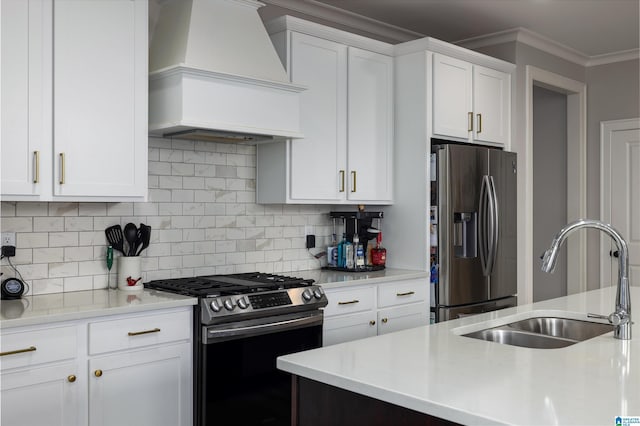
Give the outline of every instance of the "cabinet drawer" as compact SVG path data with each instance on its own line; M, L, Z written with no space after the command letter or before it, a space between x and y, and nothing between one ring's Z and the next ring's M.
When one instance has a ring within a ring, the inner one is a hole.
M334 289L324 290L328 300L328 304L325 308L324 313L325 318L335 315L360 312L373 309L375 292L372 286L351 288L343 289Z
M3 332L0 344L0 351L2 355L0 359L0 369L5 370L18 367L31 366L38 364L75 358L77 353L77 330L75 326L69 326L40 329L27 331L18 329L10 332Z
M378 288L378 307L385 307L398 305L417 302L421 302L426 300L428 287L428 282L426 278L420 279L405 280L391 283L381 284Z
M122 350L190 339L192 331L192 309L183 311L139 316L133 316L117 319L89 323L89 354L92 355L112 351Z
M378 330L379 335L420 326L427 325L429 321L429 306L425 303L417 303L413 304L380 310L377 314Z

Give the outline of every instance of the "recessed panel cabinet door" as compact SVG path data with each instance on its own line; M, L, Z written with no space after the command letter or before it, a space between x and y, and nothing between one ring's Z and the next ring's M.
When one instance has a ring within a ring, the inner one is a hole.
M145 196L147 171L147 6L147 1L124 1L102 0L83 1L71 0L55 0L53 10L54 157L54 196Z
M393 59L388 56L356 48L349 47L348 66L348 188L347 199L357 201L392 201L392 164L393 120Z
M80 378L75 377L79 375L75 361L49 366L31 368L27 370L15 370L1 375L1 409L0 424L4 425L27 426L72 426L81 424L79 396L86 392L86 382Z
M473 110L475 123L474 128L474 139L478 141L485 142L503 143L507 142L509 137L510 107L510 75L502 72L479 66L474 66L473 72L474 102Z
M291 44L290 76L293 83L309 87L301 95L301 128L305 138L290 141L290 199L295 200L344 200L346 172L346 75L347 46L298 33L291 33Z
M464 61L438 54L433 54L433 134L468 139L473 126L472 115L473 111L472 98L472 65Z
M43 192L44 185L50 184L50 179L51 111L45 107L51 100L50 92L51 88L50 48L45 48L45 35L50 26L46 18L46 10L50 10L50 6L44 2L21 0L4 0L0 3L1 31L1 85L0 89L1 107L0 131L1 151L1 192L4 199L22 196L37 200Z

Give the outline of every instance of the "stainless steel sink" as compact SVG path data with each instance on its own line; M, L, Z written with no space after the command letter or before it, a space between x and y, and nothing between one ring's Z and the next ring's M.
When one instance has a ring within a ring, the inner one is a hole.
M596 322L554 317L535 317L500 326L468 333L463 336L515 346L544 349L561 348L613 331L614 326Z

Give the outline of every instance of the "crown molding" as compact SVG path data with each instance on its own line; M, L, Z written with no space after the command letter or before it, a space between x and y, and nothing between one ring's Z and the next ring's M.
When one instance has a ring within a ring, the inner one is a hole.
M358 31L364 32L380 38L389 43L396 44L419 38L425 37L426 35L386 23L313 0L261 0L261 2L266 4L280 7L315 18L320 19L340 25Z
M506 43L511 42L519 42L585 67L593 66L636 59L640 58L640 49L635 49L607 54L594 56L588 56L577 50L569 47L525 28L520 27L455 42L455 44L467 48L472 49Z

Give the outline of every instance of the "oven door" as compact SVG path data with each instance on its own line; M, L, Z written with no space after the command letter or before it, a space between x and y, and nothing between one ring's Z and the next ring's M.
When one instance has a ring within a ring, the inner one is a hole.
M196 371L196 394L201 407L197 407L197 424L203 426L216 425L288 425L291 421L291 379L288 373L277 370L275 361L278 356L320 347L322 346L322 332L323 312L317 311L298 313L212 326L202 327L199 367Z

